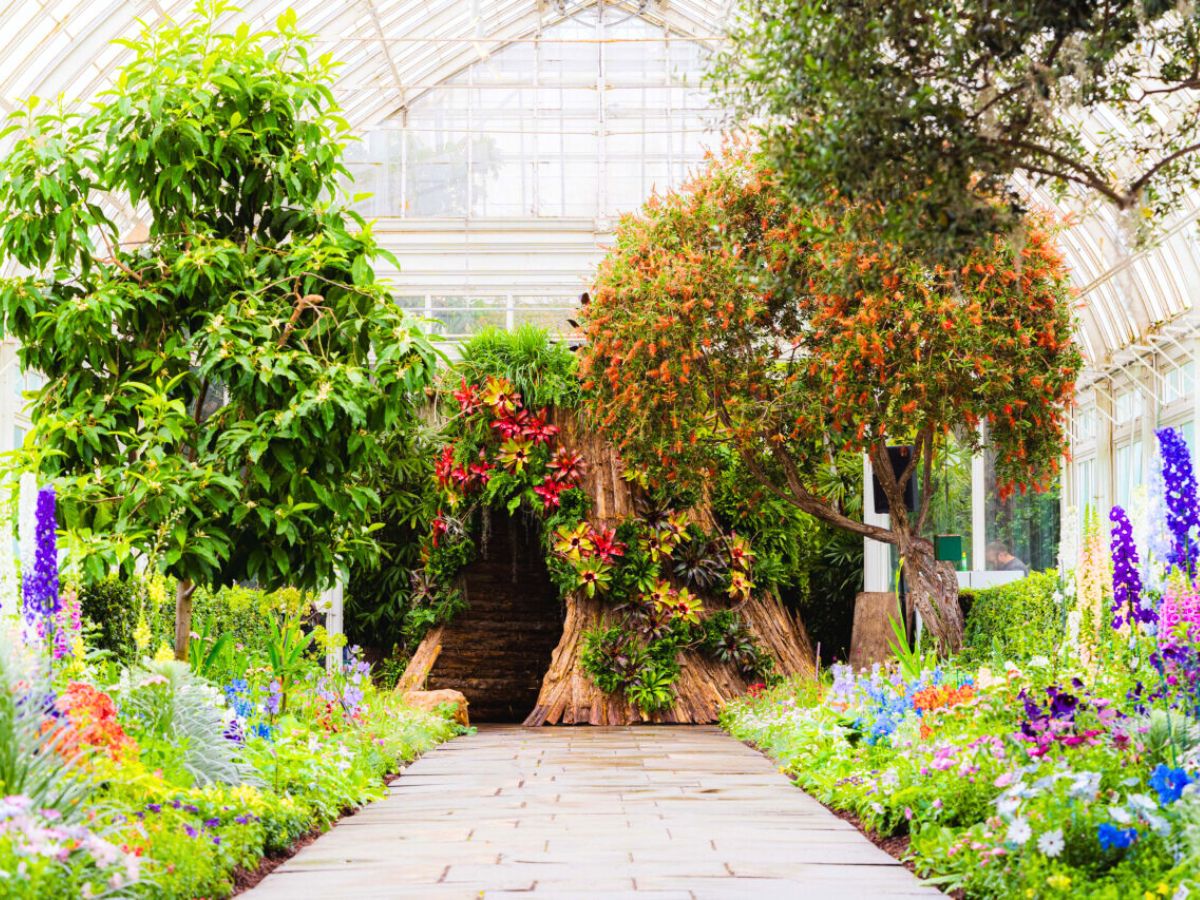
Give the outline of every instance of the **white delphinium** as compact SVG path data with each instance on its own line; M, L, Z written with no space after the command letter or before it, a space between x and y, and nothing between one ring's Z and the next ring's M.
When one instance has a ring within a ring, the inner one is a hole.
M37 544L36 537L37 478L32 472L25 472L20 476L18 504L18 530L20 561L20 570L23 577L34 570Z

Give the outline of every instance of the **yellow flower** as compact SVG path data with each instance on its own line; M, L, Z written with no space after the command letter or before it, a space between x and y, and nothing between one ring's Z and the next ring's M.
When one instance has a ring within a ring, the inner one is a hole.
M154 660L157 662L163 662L173 660L175 657L173 650L164 643L159 647L154 656Z
M1156 890L1159 895L1165 896L1170 893L1171 889L1169 885L1164 882L1160 882L1157 886Z
M133 635L136 647L139 653L143 653L148 649L152 636L151 631L143 611L139 616Z
M1057 890L1064 891L1068 890L1071 885L1071 878L1060 873L1048 877L1046 881L1048 886Z

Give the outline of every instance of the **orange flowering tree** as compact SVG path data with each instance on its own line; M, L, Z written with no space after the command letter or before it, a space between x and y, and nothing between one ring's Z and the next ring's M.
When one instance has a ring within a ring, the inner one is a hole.
M977 452L988 442L996 452L1002 492L1049 485L1064 447L1064 418L1082 360L1072 340L1073 320L1066 272L1044 221L1028 220L1020 247L998 238L979 246L956 268L929 268L873 235L870 215L832 200L819 209L800 210L785 200L777 180L745 146L727 151L681 191L651 200L640 214L623 218L583 316L588 342L580 362L597 424L631 462L673 481L699 486L715 474L718 449L732 447L761 486L823 521L899 547L910 594L943 651L961 646L962 623L953 568L936 562L927 532L934 462L950 437ZM889 527L866 524L824 494L829 467L840 449L869 456L892 508ZM913 447L904 471L894 474L886 451L890 443ZM916 510L906 511L903 494L913 478L920 488Z

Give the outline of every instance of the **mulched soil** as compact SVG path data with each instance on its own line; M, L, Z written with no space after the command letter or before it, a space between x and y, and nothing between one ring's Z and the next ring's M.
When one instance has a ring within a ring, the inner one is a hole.
M234 896L249 890L257 885L275 869L323 834L327 829L318 828L309 832L298 839L281 852L264 856L257 867L253 869L237 868L234 873ZM344 819L354 815L360 808L346 808L329 827L333 827ZM388 785L401 776L399 772L384 776L383 782Z

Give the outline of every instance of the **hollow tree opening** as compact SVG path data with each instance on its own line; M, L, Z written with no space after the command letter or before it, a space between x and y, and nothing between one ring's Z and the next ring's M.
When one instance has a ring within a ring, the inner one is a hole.
M520 515L510 516L492 510L484 544L478 557L463 570L460 584L468 606L440 631L440 651L429 673L427 687L432 690L448 688L461 691L468 699L473 722L522 722L533 708L553 651L562 633L563 608L546 569L538 524Z

